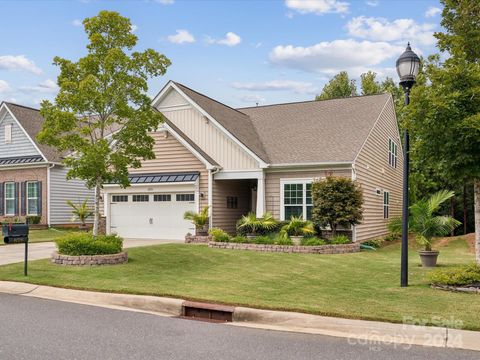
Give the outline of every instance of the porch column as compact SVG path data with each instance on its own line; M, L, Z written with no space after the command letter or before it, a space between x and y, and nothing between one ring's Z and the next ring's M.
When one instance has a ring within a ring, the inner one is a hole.
M265 177L263 171L262 172L257 179L257 196L256 209L256 213L257 217L258 217L262 216L265 212Z

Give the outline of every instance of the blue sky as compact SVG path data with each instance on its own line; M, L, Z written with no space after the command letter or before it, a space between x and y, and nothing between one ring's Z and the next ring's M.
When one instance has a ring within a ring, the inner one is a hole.
M58 69L52 65L53 56L59 56L73 60L85 55L86 38L81 22L84 18L94 16L101 10L114 10L131 19L136 34L139 38L138 49L152 48L166 55L172 62L165 76L151 80L149 94L154 96L169 79L175 80L218 100L235 107L254 106L256 102L263 104L308 100L314 97L333 74L346 69L354 79L367 70L377 71L380 78L387 76L396 77L394 70L395 60L405 47L407 41L411 41L415 51L423 56L436 52L433 32L439 30L441 6L438 0L342 0L198 1L166 0L136 1L4 1L0 1L0 11L3 15L0 37L0 99L37 107L41 99L52 99L55 94Z

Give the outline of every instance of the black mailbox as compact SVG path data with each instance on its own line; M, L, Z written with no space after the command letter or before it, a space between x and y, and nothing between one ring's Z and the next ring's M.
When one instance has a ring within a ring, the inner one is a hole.
M5 244L18 243L24 243L28 241L29 229L29 225L21 223L11 223L7 224L2 224L2 232Z

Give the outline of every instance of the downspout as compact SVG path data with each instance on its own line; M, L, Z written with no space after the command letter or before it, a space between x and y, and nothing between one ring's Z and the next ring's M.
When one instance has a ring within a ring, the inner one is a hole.
M47 225L50 229L51 225L51 198L50 200L51 194L51 182L50 169L52 169L55 165L56 164L52 163L47 167Z

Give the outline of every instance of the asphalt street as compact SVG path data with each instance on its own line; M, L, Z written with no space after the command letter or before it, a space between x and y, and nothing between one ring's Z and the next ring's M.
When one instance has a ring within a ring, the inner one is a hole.
M324 336L253 329L227 325L164 317L148 314L11 295L0 294L0 360L27 359L41 360L70 359L120 360L127 359L210 359L273 359L277 360L306 359L384 360L417 359L455 360L480 359L480 352L401 345L363 344L356 340Z

